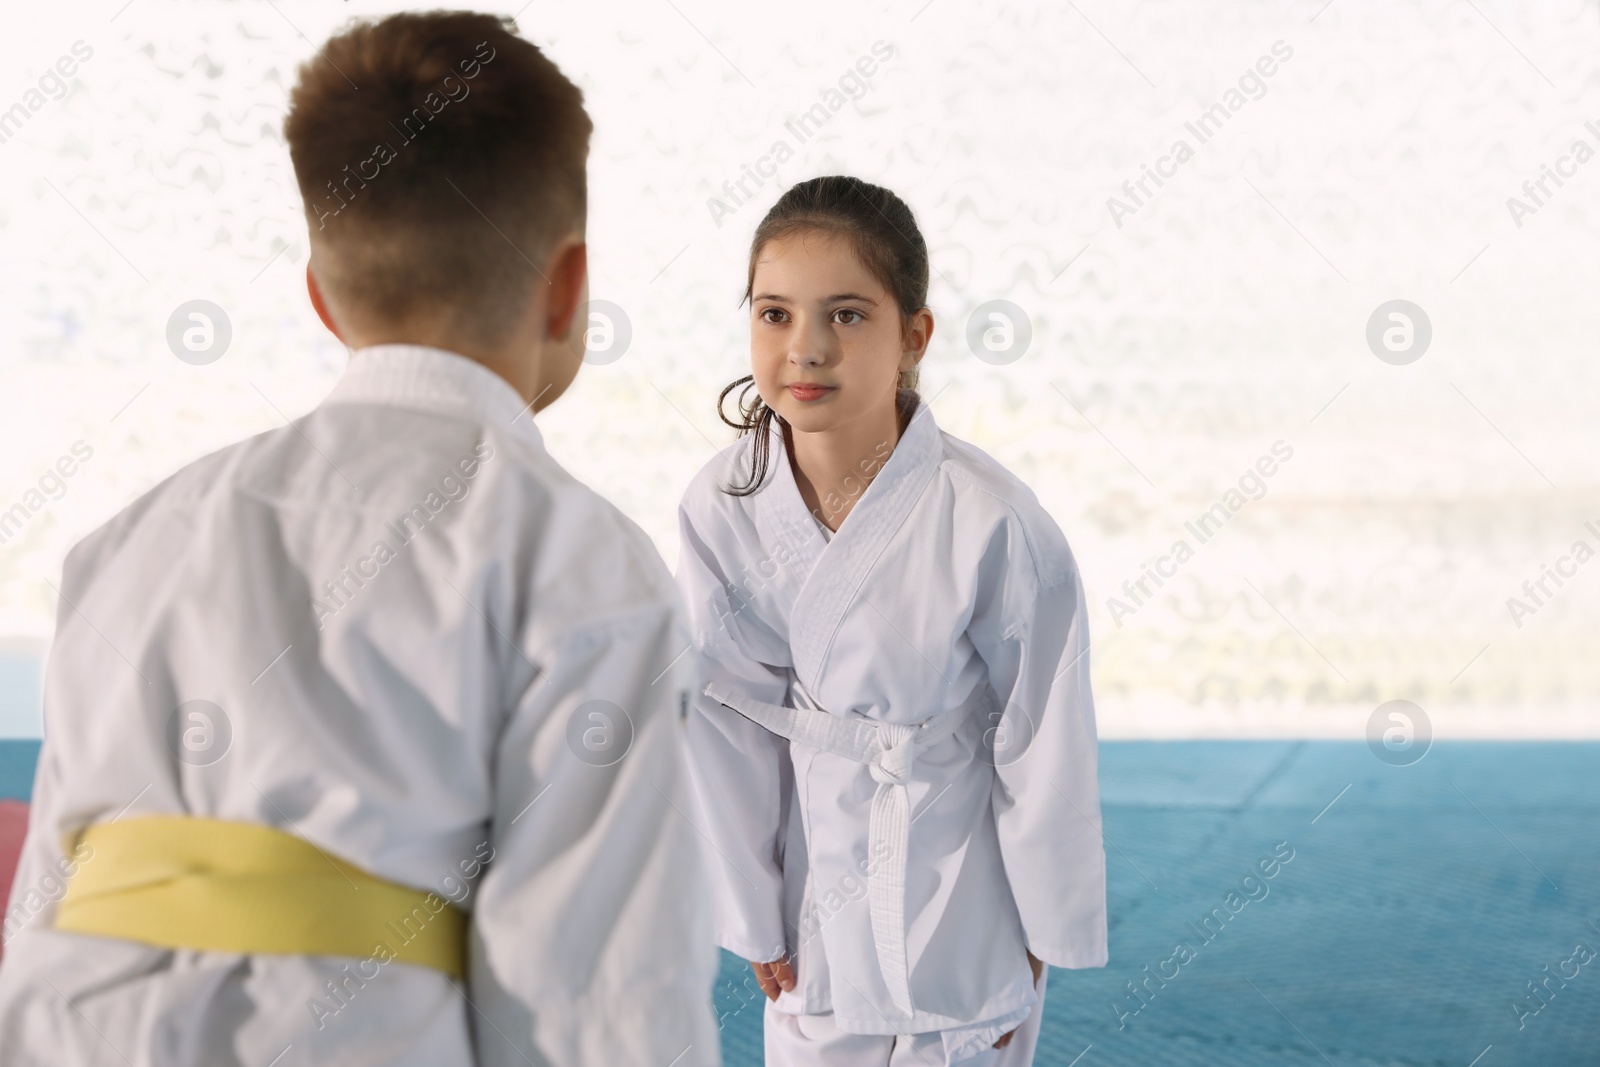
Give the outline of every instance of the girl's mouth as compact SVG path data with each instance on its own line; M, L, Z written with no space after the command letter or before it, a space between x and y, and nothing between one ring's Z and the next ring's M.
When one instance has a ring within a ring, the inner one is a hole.
M787 386L788 390L795 399L804 402L818 399L832 392L835 387L826 386L804 383L797 383Z

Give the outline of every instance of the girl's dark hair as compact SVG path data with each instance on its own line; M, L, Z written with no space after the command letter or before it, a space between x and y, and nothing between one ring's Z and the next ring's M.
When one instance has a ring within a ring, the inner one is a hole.
M752 300L755 269L760 252L768 242L808 230L846 238L865 267L894 295L905 332L914 313L925 306L929 280L929 262L925 242L909 207L890 190L853 177L836 175L819 177L797 184L783 194L757 226L751 245L745 301ZM765 480L769 464L770 429L773 418L784 421L755 391L753 375L747 375L725 386L718 398L718 414L724 423L738 430L740 438L754 432L752 467L748 481L739 486L723 486L723 491L739 497L753 494ZM921 401L917 391L918 367L900 373L896 401L897 413L903 428ZM741 387L737 403L739 420L730 419L722 408L730 392Z

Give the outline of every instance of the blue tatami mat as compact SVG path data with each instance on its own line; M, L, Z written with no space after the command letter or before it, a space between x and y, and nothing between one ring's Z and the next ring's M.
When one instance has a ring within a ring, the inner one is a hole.
M28 800L31 795L35 770L41 744L38 740L0 739L0 799Z
M1110 964L1102 970L1051 972L1036 1064L1042 1067L1301 1067L1556 1067L1600 1064L1600 955L1584 965L1578 946L1600 953L1600 743L1439 743L1412 767L1389 767L1360 742L1102 742L1101 778L1110 898ZM746 964L725 953L717 994L727 1064L761 1064L761 1000L753 998ZM1275 851L1293 857L1262 879L1257 864Z
M1042 1067L1185 1067L1197 1065L1312 1067L1561 1067L1600 1063L1600 866L1600 743L1439 743L1411 767L1389 767L1360 742L1102 742L1100 764L1110 895L1110 964L1105 969L1051 972L1037 1063ZM762 1002L744 963L725 953L715 997L729 1067L761 1064ZM38 743L0 741L0 796L27 797Z

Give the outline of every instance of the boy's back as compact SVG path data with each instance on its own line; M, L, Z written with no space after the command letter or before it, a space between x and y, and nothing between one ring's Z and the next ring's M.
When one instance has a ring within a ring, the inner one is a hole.
M302 66L284 127L310 230L309 299L353 355L327 402L302 419L207 457L169 478L69 553L45 684L45 733L30 829L6 918L7 949L0 973L0 1064L292 1067L297 1064L718 1064L709 994L716 967L681 749L682 713L694 663L673 580L643 533L545 454L533 415L560 396L581 365L586 289L586 162L591 125L579 90L506 20L461 11L358 20Z
M530 1007L559 1062L628 1062L716 1043L704 997L715 966L701 914L694 830L665 800L681 797L679 700L692 682L672 579L642 531L552 461L512 389L477 363L432 348L383 346L360 351L325 403L302 420L210 455L172 476L76 547L65 565L58 630L46 677L47 724L30 835L8 913L6 966L0 972L0 1063L270 1064L319 1063L470 1063L474 1029L483 1062L525 1062L496 1035L528 1037ZM82 826L163 813L279 826L369 873L451 899L474 913L470 983L459 991L442 971L401 962L176 950L53 930L52 873L97 862L70 843ZM609 1018L596 1013L610 988L630 987L626 1011Z

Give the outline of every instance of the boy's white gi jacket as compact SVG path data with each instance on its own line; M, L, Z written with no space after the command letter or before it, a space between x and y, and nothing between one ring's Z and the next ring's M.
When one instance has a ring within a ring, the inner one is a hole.
M441 349L386 344L358 351L324 403L304 417L187 465L78 544L67 557L45 685L45 735L26 848L10 899L0 980L0 1064L171 1067L337 1065L718 1064L718 1034L709 1001L717 960L682 749L684 702L695 681L678 590L645 533L552 460L516 391L485 367ZM63 838L88 823L153 814L188 814L278 826L375 875L437 893L471 911L467 983L457 987L442 971L395 961L168 950L51 929L65 874L95 858L63 853Z
M768 478L755 494L738 498L718 488L748 480L754 433L723 449L693 480L680 506L681 552L678 570L708 686L691 700L690 764L714 869L719 944L752 961L798 953L797 986L775 1004L790 1013L834 1012L837 1027L857 1033L925 1032L1024 1018L1036 999L1025 947L1046 963L1067 968L1101 967L1108 960L1105 888L1084 592L1075 560L1059 528L1026 486L980 450L941 431L923 403L875 477L829 540L801 498L777 421L773 421ZM856 758L761 726L723 702L820 709L846 724L799 711L800 730L881 739ZM923 746L907 728L932 719L944 726Z

